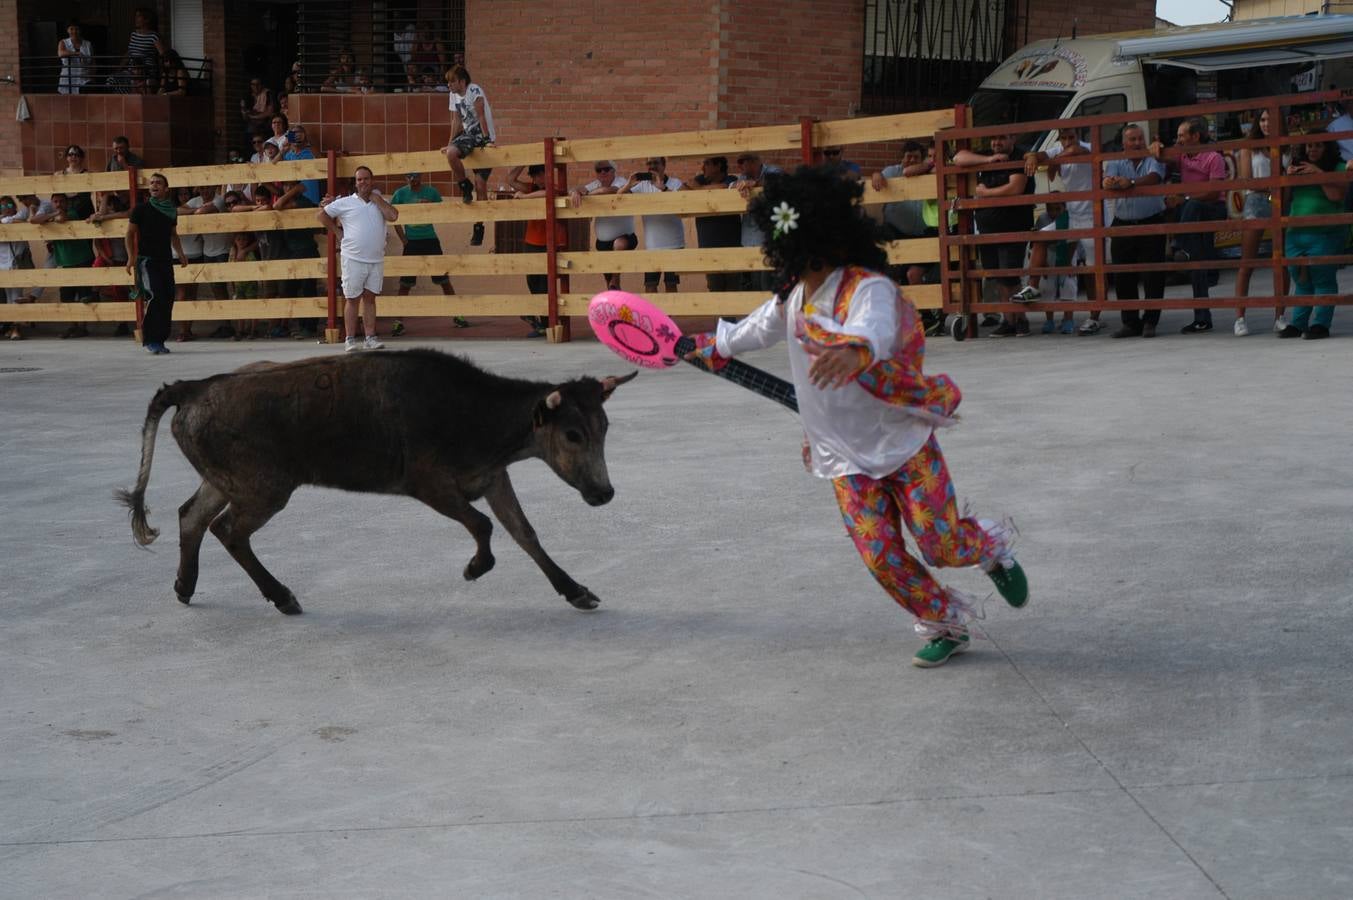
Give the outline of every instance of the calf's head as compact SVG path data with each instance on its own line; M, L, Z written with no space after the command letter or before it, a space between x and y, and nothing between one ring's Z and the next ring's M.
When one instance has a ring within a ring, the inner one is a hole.
M600 506L610 501L614 495L604 456L604 447L608 421L602 406L618 386L637 376L637 371L627 376L598 379L582 378L558 386L538 403L534 413L535 442L541 457L559 477L578 491L589 505Z

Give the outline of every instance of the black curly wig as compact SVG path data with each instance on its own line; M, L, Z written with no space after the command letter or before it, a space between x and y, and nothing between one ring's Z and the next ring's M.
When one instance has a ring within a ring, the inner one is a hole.
M879 225L867 216L860 202L863 195L863 184L842 177L839 166L801 166L791 174L771 173L766 176L763 192L749 203L747 213L765 236L762 249L767 264L773 269L777 295L784 301L806 271L846 265L856 265L879 271L887 271L887 256L880 244L885 238ZM773 210L783 202L799 213L796 227L776 238Z

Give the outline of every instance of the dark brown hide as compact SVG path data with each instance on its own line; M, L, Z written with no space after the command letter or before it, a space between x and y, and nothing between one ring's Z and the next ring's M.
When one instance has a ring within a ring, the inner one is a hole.
M492 569L491 520L470 504L481 497L520 546L536 561L556 591L577 608L594 609L600 601L547 557L519 506L506 470L512 462L539 457L592 506L607 503L614 494L603 458L607 419L601 405L617 386L633 378L581 378L561 385L506 378L488 373L460 358L426 349L317 358L283 364L254 363L233 373L166 385L152 399L143 428L142 461L136 487L117 496L131 511L134 538L145 546L159 534L149 526L144 500L160 417L173 406L172 432L183 453L204 479L197 492L180 507L180 564L174 590L185 604L196 590L199 547L208 527L254 580L266 598L287 614L302 611L293 594L258 561L248 541L304 485L411 496L465 525L476 541L476 551L463 573L471 581Z

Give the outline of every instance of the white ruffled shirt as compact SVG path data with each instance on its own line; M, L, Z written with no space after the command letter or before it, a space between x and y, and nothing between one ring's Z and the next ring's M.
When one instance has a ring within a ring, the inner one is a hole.
M726 358L787 340L792 377L815 475L828 479L861 473L877 480L894 472L915 455L931 437L932 424L874 396L854 381L843 387L823 390L814 386L807 375L813 359L795 334L795 323L804 313L804 287L799 283L782 305L773 297L738 323L718 322L717 351ZM884 276L871 276L859 282L846 321L840 325L821 313L812 321L826 330L867 340L876 361L893 354L903 312L895 284ZM845 270L837 268L811 298L813 306L829 313Z

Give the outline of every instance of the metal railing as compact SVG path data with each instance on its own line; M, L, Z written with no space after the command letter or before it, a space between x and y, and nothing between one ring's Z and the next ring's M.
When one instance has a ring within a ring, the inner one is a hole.
M60 58L45 55L22 57L20 63L23 91L34 94L170 94L179 93L191 96L210 96L212 91L213 68L211 59L182 57L182 75L173 71L163 58L154 58L105 55Z

